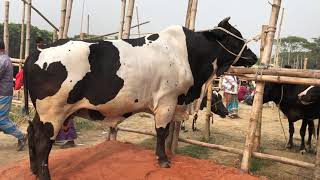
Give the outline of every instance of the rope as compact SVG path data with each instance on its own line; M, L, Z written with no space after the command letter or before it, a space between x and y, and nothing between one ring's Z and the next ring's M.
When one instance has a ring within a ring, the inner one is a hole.
M283 99L283 85L281 85L281 97L279 103L277 104L278 110L278 115L282 130L285 140L285 147L287 143L288 142L287 139L284 129L283 124L281 118L280 109L280 105Z

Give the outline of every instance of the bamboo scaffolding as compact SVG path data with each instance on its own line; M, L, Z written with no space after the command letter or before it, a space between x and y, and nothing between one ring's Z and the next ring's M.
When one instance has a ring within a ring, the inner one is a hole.
M304 58L304 60L303 69L307 69L307 66L308 58Z
M258 75L267 75L280 76L284 76L300 78L312 78L319 79L320 77L320 70L315 70L297 69L277 68L262 69L252 68L232 67L224 74L239 75L251 74L253 75L257 74Z
M282 27L284 12L284 8L282 8L282 11L280 21L279 28L277 36L277 45L276 52L275 61L274 63L276 67L279 67L279 58L280 50L281 42L280 35Z
M8 55L9 53L9 4L10 4L8 0L5 0L4 3L4 25L3 40L5 47L5 51Z
M142 36L139 34L141 34L140 30L140 26L138 25L140 24L139 21L140 21L139 18L138 7L136 7L136 13L138 28L137 26L138 33L138 37Z
M118 34L119 39L122 39L124 24L125 13L126 5L126 0L121 0L121 10L120 21L119 36Z
M32 9L39 15L52 27L56 30L59 31L59 29L49 20L37 9L33 6L31 5L33 4L30 4ZM25 0L20 0L23 2L27 5L29 5L29 3Z
M187 29L190 25L190 20L191 8L193 0L188 0L188 5L187 10L185 23L185 27L187 27Z
M83 20L84 12L85 0L83 0L82 6L81 19L80 27L80 31L79 36L80 34L80 40L84 40L83 27Z
M67 8L65 17L65 21L63 33L62 37L63 39L67 39L68 37L68 33L70 22L72 11L73 0L67 0L67 6L66 6Z
M273 155L263 153L253 152L252 156L257 158L271 160L285 164L296 166L309 169L313 169L315 168L315 164L313 164L306 162L301 161ZM224 145L219 145L208 143L203 142L195 140L180 138L178 140L185 143L192 144L213 149L231 153L236 154L242 155L243 154L243 150L235 148L223 146ZM156 136L156 134L152 132L141 131L137 130L130 129L128 128L118 127L118 130L126 132L130 132L135 133L153 136L157 137Z
M25 53L25 59L29 56L30 48L30 39L31 23L31 12L32 0L27 0L27 13L26 17L27 21L26 26L26 38Z
M129 0L128 3L127 11L126 14L125 18L124 27L122 38L124 39L128 39L130 36L131 24L133 15L134 7L135 0Z
M24 52L24 47L25 39L24 34L25 36L25 8L26 4L23 2L22 3L22 12L21 27L20 42L20 48L19 57L21 61L20 63L22 63L22 62L24 58L23 56Z
M247 134L243 153L241 165L241 169L245 172L248 172L250 167L250 163L252 154L254 139L258 121L260 113L261 113L262 109L263 96L264 88L264 82L257 82L256 89L256 94L254 98L253 105L250 118L248 131ZM269 24L266 37L266 41L264 50L263 55L261 59L261 63L266 64L270 61L271 57L273 41L274 41L274 36L279 13L280 6L281 4L281 0L273 0L272 10L269 22Z
M188 28L194 31L195 29L195 23L197 10L198 0L193 0L191 8L190 17L190 21L189 26Z
M5 50L8 55L9 51L9 14L10 4L9 0L5 0L4 3L4 24L3 39L5 47Z
M205 121L204 136L205 140L208 142L210 139L210 126L211 110L212 93L212 82L211 80L208 84L207 97L206 107L207 109Z
M60 19L59 34L58 38L61 39L63 38L64 31L65 25L66 16L67 0L61 0L61 6Z
M108 36L114 35L119 33L119 31L115 31L117 32L114 32L98 36L87 38L86 39L86 40L97 39L102 38ZM139 24L140 26L150 23L150 21L147 21ZM139 25L133 25L135 26L131 26L131 29L135 28Z

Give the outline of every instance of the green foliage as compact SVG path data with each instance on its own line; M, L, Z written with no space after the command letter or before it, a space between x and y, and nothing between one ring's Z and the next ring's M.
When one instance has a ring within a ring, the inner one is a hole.
M75 119L74 117L74 121L76 129L80 130L81 129L91 129L95 128L95 125L93 121L92 123L92 121L81 118L76 117Z
M146 139L140 143L140 145L148 149L154 149L155 147L156 138L154 137Z
M318 69L320 68L320 64L318 62L320 59L320 37L312 39L312 42L310 42L306 39L301 37L295 36L289 36L281 39L280 56L283 65L289 64L294 67L298 65L301 69L302 68L304 59L306 56L308 59L308 68L311 69Z
M209 148L204 147L196 145L187 145L177 149L177 153L180 154L190 156L194 158L203 159L208 159L209 155Z
M9 53L10 57L17 58L19 58L20 48L20 42L21 28L21 24L10 23L9 26ZM46 30L42 30L37 27L33 26L31 26L30 37L30 52L34 51L36 48L36 43L35 41L37 37L41 37L44 41L44 43L51 43L52 41L52 35L53 33ZM3 33L2 28L3 30L3 24L0 24L0 30L1 28L0 34L0 38L3 39Z
M258 171L262 169L264 167L269 166L273 164L273 162L269 160L263 160L255 158L253 158L252 157L251 162L250 172L254 172L253 173Z

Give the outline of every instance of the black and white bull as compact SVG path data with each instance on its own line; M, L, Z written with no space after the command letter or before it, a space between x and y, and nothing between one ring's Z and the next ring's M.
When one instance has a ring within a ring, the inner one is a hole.
M188 112L186 106L200 97L203 85L211 78L223 74L233 63L236 57L224 48L238 54L244 45L243 41L220 29L201 32L194 32L181 26L172 26L162 31L142 38L107 41L86 42L82 41L61 40L45 47L40 51L32 54L27 58L24 69L25 77L25 98L29 93L33 104L36 109L36 114L28 129L31 170L41 179L50 179L48 164L48 157L55 138L64 121L71 115L86 116L93 120L104 120L114 131L117 124L132 114L138 112L148 112L154 114L157 137L156 156L161 167L169 167L170 163L165 152L165 140L168 134L168 127L173 119L182 120ZM240 59L233 65L238 66L250 66L256 63L257 57L251 50L245 47ZM219 27L223 28L239 37L242 37L239 31L229 24L227 18L219 23Z
M304 85L277 84L275 83L266 83L264 92L263 101L265 103L271 101L275 102L276 104L280 103L279 108L285 115L288 119L289 125L289 140L286 148L292 148L293 146L294 122L301 119L303 120L300 130L301 142L300 149L301 153L305 151L305 142L304 140L307 124L308 126L309 135L307 143L309 149L311 149L311 145L312 135L314 131L314 124L313 119L319 118L320 112L320 99L317 99L317 97L310 94L307 94L310 96L302 97L298 97L302 95L301 93L308 91L308 86ZM300 100L306 101L304 102Z

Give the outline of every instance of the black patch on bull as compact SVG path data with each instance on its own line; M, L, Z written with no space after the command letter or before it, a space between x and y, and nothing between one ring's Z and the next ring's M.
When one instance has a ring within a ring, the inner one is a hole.
M129 112L122 115L122 116L126 118L127 118L133 115L133 113L131 112Z
M32 73L38 75L28 79L28 80L30 84L29 86L30 96L32 97L32 101L35 102L36 99L41 99L39 100L46 98L46 97L55 95L59 90L60 89L62 84L67 77L67 72L65 67L60 61L58 62L54 62L49 64L46 69L44 69L40 68L37 64L32 64L31 69ZM39 58L37 57L33 57L37 59Z
M94 110L90 110L89 108L88 112L91 119L96 120L104 120L105 118L105 116L98 111Z
M110 42L106 41L101 41L97 43L90 45L90 53L88 57L91 71L87 73L83 79L78 82L70 92L66 103L72 104L84 98L88 99L91 104L95 105L104 104L113 99L114 99L123 86L125 82L116 74L119 69L121 65L120 61L119 52L117 48Z
M142 38L130 39L124 39L122 40L130 44L134 47L139 46L144 46L142 45L146 44L145 39L145 37L140 37Z
M159 38L159 34L153 34L147 37L147 39L151 41L154 41L158 39Z
M190 87L186 95L183 94L178 97L178 104L180 105L184 104L188 104L192 102L196 99L200 97L201 89L202 85L208 80L213 71L212 64L213 60L217 58L218 52L214 50L218 48L216 44L211 43L201 34L195 33L187 28L183 28L184 33L186 38L186 43L188 55L188 60L192 73L194 80L194 85Z

